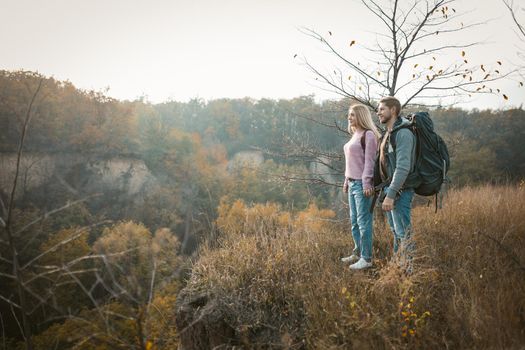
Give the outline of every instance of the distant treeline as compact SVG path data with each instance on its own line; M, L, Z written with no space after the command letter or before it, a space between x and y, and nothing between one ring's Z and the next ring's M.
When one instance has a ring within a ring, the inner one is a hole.
M286 100L223 99L207 101L195 99L185 103L175 102L152 104L145 101L119 101L108 97L101 93L76 89L71 83L44 77L44 86L36 101L25 149L40 152L87 152L103 157L119 155L132 155L144 159L153 166L152 159L161 155L172 138L178 139L176 147L191 153L198 151L194 140L199 139L200 148L222 150L227 158L238 151L259 148L284 157L273 157L278 161L288 163L285 159L291 144L307 145L318 152L308 152L302 159L304 165L323 152L339 153L349 136L340 130L346 129L346 112L349 101L329 101L319 104L310 96ZM454 108L430 110L437 129L448 143L452 158L451 176L455 184L460 184L506 180L515 181L525 177L525 154L520 150L525 149L525 113L524 109L470 111ZM15 151L21 133L21 118L25 115L32 92L42 77L39 73L0 71L0 151ZM341 162L335 162L335 170L342 170Z

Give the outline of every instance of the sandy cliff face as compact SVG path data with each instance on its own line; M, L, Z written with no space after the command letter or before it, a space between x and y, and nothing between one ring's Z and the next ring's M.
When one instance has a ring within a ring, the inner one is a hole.
M98 159L94 157L80 154L68 154L24 153L20 162L20 170L17 196L52 181L59 182L70 190L75 191L85 190L91 188L107 188L120 190L132 196L157 185L157 181L142 160L128 157L118 157L106 159ZM16 169L16 153L0 153L0 188L4 193L8 193L12 186Z
M263 152L259 151L240 151L233 155L232 159L229 160L227 168L232 169L236 167L257 167L263 164L265 159Z
M26 152L21 159L17 196L53 181L61 184L71 191L98 191L102 188L118 190L128 195L133 196L158 186L159 179L149 170L143 160L130 157L99 158L95 155L90 155L75 153L46 153ZM16 153L0 153L0 190L5 193L9 193L12 187L16 168ZM228 163L228 168L243 166L258 167L264 162L264 154L259 151L241 151L234 155Z

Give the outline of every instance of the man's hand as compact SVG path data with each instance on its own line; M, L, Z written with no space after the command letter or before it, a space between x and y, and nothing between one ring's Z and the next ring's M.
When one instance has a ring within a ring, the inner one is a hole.
M363 192L366 197L369 197L373 195L374 193L374 189L372 188L367 188L369 189L365 189Z
M349 189L348 183L346 183L343 185L343 189L344 193L348 193L348 187Z
M394 207L394 201L392 198L386 197L385 198L382 204L382 209L385 211L391 211Z

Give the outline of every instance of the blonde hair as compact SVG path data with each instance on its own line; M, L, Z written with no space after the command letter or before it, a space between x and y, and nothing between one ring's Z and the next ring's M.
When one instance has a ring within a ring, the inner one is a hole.
M349 111L353 110L356 117L356 124L361 128L365 130L371 130L378 139L380 134L376 126L373 122L372 117L370 111L368 107L362 104L355 104L350 106ZM355 127L351 127L351 131L355 133Z

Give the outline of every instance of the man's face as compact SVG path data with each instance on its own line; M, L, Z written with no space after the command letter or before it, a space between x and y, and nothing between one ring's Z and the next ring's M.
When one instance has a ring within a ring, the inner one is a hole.
M394 117L394 112L395 108L390 108L383 103L380 103L378 108L377 110L377 114L381 123L384 124L386 123Z

